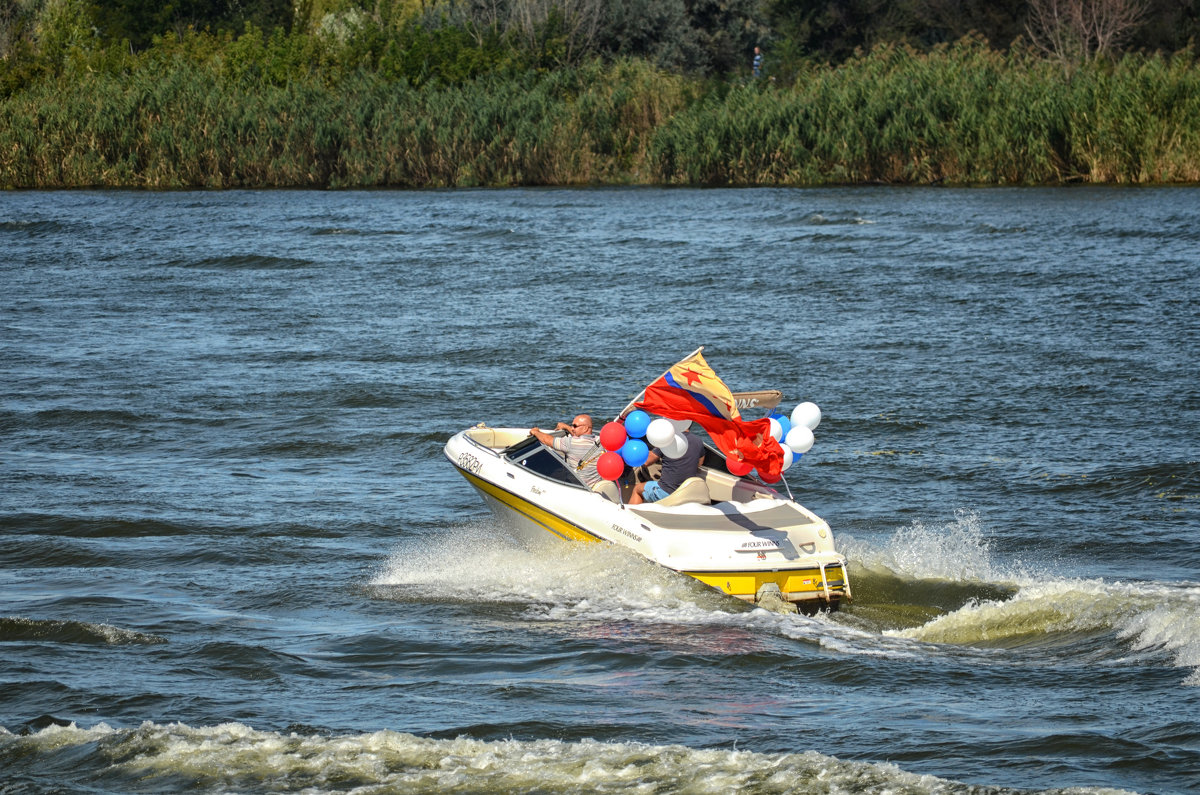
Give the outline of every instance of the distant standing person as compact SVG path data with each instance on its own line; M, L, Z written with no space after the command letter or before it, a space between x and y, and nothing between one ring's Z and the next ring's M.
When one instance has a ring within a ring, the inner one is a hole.
M753 77L757 79L762 76L763 56L761 48L757 46L754 49L754 56L752 66Z

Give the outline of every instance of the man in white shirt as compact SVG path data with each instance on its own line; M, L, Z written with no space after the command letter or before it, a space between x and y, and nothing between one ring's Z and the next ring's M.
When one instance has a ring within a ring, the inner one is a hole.
M542 443L565 454L566 462L585 482L590 487L602 480L597 470L597 461L603 450L600 446L598 438L593 432L593 424L591 416L587 414L580 414L574 418L571 424L560 422L556 424L555 431L564 430L569 433L565 436L554 436L536 427L530 429L530 434L534 436Z

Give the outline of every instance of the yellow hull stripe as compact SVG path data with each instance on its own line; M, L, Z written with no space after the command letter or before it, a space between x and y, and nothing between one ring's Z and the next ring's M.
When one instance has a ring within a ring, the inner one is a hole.
M467 471L459 469L460 473L477 489L500 502L510 509L522 515L560 539L585 542L599 542L603 539L544 509L529 501L503 489Z
M785 598L824 598L825 589L819 568L802 570L753 572L745 571L713 572L682 572L708 585L729 595L753 599L764 584L776 584ZM826 574L831 595L840 597L844 590L844 576L840 566L826 566Z

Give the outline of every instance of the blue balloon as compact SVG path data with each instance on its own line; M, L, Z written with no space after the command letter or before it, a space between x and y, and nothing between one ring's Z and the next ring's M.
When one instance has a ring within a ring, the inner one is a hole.
M791 423L789 418L779 413L775 413L769 416L778 421L782 428L781 441L786 438L787 434L791 428Z
M649 449L646 443L638 439L631 439L626 441L619 451L626 464L632 467L637 467L642 465L647 461L649 454Z
M650 416L645 412L641 410L633 410L625 419L624 424L628 436L635 439L644 437L647 429L651 420Z

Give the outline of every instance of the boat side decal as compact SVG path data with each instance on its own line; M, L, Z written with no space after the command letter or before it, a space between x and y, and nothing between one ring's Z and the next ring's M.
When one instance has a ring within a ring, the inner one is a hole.
M472 473L478 473L481 468L481 463L477 457L467 452L460 452L456 464L460 470L468 471Z
M565 540L589 542L599 542L603 539L553 513L493 484L488 481L461 467L457 467L466 479L476 488L532 521L556 536Z

